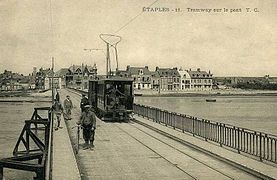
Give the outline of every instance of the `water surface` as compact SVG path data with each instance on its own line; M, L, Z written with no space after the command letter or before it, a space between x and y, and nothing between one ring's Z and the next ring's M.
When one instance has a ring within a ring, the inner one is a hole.
M222 96L216 97L216 102L206 102L206 97L145 97L135 97L135 103L142 104L152 106L171 111L180 113L224 123L247 128L268 133L277 135L277 96L232 96Z

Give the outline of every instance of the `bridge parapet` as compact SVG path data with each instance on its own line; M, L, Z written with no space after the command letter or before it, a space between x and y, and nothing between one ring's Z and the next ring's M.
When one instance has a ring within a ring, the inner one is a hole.
M237 150L238 154L242 152L248 154L258 157L261 161L266 160L277 164L277 136L269 134L262 132L255 131L250 129L238 127L232 125L221 123L216 122L187 115L168 111L153 107L138 104L134 104L134 113L152 120L155 122L163 124L182 131L190 133L194 136L198 136L205 139L207 141L212 141L219 144L221 146L225 146Z

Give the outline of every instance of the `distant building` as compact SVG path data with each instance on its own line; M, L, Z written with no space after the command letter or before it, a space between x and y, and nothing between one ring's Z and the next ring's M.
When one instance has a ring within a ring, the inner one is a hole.
M153 85L156 87L158 86L160 90L165 91L179 91L180 89L180 79L181 77L177 69L178 68L162 68L156 67L155 74L155 78L159 77L159 85L157 84L157 80L155 81Z
M190 75L187 70L179 69L178 71L180 75L181 82L180 89L183 91L188 91L192 89L192 80L190 76Z
M24 76L23 74L15 73L14 73L11 71L5 70L4 73L0 74L0 89L4 91L15 91L19 90L28 89L29 83L29 81L28 76Z
M95 79L97 75L97 68L95 63L94 66L90 66L82 64L81 66L75 65L69 67L69 71L66 76L66 83L68 87L70 87L78 89L88 89L89 85L89 80Z
M128 65L126 69L126 73L122 73L120 74L128 75L128 77L132 77L134 79L133 83L134 89L151 89L151 73L148 68L148 66L142 67L132 67Z
M55 77L59 77L60 78L61 88L65 88L67 86L67 82L69 82L68 76L66 76L70 74L70 70L67 68L63 68L61 69L55 73Z
M161 91L160 90L160 84L161 86L160 81L160 76L158 71L153 71L155 72L151 72L151 85L153 90Z
M179 72L181 76L181 90L187 91L185 90L202 91L210 90L212 89L213 81L213 76L210 72L202 71L201 71L199 67L196 71L191 70L184 70L180 69Z
M44 90L49 89L50 89L49 80L48 81L49 77L55 76L54 75L54 73L52 69L48 68L46 69L40 68L38 72L36 72L35 81L36 85L36 89Z

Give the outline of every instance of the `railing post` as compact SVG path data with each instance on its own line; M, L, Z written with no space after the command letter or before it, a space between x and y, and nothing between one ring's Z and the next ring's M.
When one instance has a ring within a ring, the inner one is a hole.
M195 135L195 128L194 125L195 127L195 122L194 117L190 117L192 118L192 133L194 137Z
M264 143L264 157L267 161L268 159L269 155L268 157L269 153L269 141L268 136L269 135L265 134L265 139L263 140L267 143ZM266 153L267 151L267 155Z
M222 124L220 122L219 127L219 131L220 129L219 136L220 136L219 139L220 143L219 141L221 148L222 146Z
M183 134L184 132L184 122L186 115L180 115L181 119L182 129Z
M237 149L239 154L240 154L240 128L236 129L238 130L238 134L237 138L239 139L237 139L238 147Z
M168 113L165 109L164 114L164 120L165 126L169 125L167 124L168 120Z
M176 123L176 118L177 114L175 112L172 117L174 117L173 120L173 129L175 129Z
M260 131L260 161L263 161L262 154L262 133Z
M207 140L207 124L206 120L203 120L204 126L204 136L206 142Z

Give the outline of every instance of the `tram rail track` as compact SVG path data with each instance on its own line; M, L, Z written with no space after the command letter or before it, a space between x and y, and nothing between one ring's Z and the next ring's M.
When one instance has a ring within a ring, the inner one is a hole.
M165 144L175 150L191 158L192 159L193 159L198 162L217 172L231 179L235 179L234 178L223 172L218 170L219 169L214 168L210 165L206 163L205 163L199 159L196 158L173 146L168 143L167 143L156 137L152 135L151 134L144 131L132 125L134 127L140 131L141 131L146 134L150 136L158 141L159 141Z
M161 130L148 124L147 124L135 119L131 120L131 121L149 129L159 134L179 143L195 150L218 160L219 161L223 162L231 166L255 177L259 179L268 179L272 180L275 178L273 178L242 165L220 156L207 150L197 146L175 136ZM155 137L149 133L145 132L143 132L154 138L157 140L166 144L172 148L184 154L185 155L190 157L202 164L214 170L227 177L231 179L236 179L235 177L231 177L225 173L220 171L220 170L214 168L198 159L187 154L183 152L169 144ZM136 127L136 129L139 129L140 131L144 131L140 129Z

